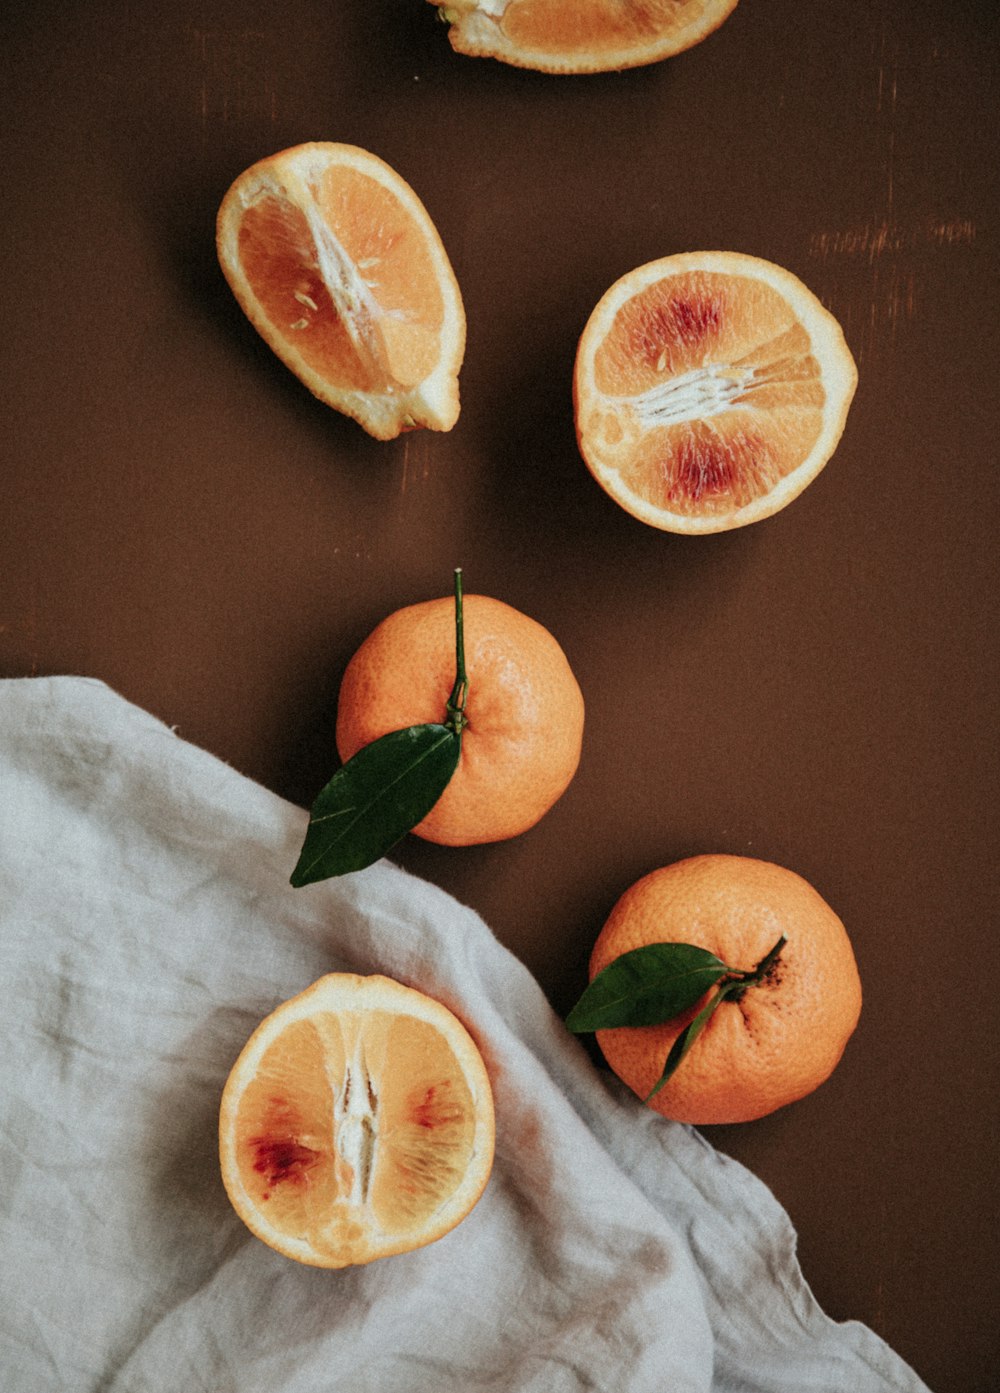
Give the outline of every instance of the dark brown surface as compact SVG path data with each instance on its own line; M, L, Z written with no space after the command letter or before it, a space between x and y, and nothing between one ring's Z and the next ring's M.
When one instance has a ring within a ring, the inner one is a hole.
M685 56L629 74L557 79L456 56L423 0L267 4L181 0L168 6L20 0L3 20L5 454L0 569L0 672L94 674L253 778L306 805L334 767L333 719L339 676L354 646L389 609L448 591L451 566L464 564L468 588L499 596L545 623L563 644L586 694L588 721L582 766L567 795L534 831L508 844L456 852L408 840L396 859L476 907L564 1010L581 987L590 945L619 891L645 871L696 851L722 850L779 860L811 880L847 922L867 994L861 1025L836 1075L814 1096L754 1125L708 1130L712 1140L767 1180L797 1225L804 1271L829 1314L869 1322L941 1393L995 1387L997 1086L995 905L996 451L996 25L987 1L874 0L872 4L745 0L717 34ZM663 535L629 518L592 483L575 450L569 388L575 342L596 299L625 270L669 252L712 248L757 253L799 273L841 320L860 367L860 386L839 451L822 476L783 514L739 532L696 540ZM437 223L463 289L470 331L456 429L380 444L311 398L244 321L213 260L213 214L231 178L259 156L316 137L359 143L384 157L416 188Z

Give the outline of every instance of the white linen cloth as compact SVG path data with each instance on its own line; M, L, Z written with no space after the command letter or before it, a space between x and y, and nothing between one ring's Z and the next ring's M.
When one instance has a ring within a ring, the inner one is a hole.
M190 744L95 680L29 677L0 683L0 927L4 986L0 1110L1 1384L6 1393L319 1393L572 1393L591 1388L606 1393L793 1393L924 1389L918 1377L863 1324L835 1324L821 1312L801 1276L790 1221L765 1186L687 1127L664 1122L595 1068L549 1007L536 982L470 909L390 864L296 891L288 885L307 815ZM325 971L385 972L442 999L466 1021L483 1048L495 1091L498 1151L489 1187L471 1215L445 1238L419 1251L338 1272L307 1268L281 1257L248 1233L229 1205L218 1175L216 1132L219 1095L230 1066L259 1018Z

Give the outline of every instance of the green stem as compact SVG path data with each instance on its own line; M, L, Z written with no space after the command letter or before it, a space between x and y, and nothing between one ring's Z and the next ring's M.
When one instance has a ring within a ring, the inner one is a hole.
M774 945L756 967L750 977L751 981L762 981L771 967L778 958L788 939L783 933Z
M461 567L456 567L454 572L455 582L456 664L456 675L454 684L446 705L446 719L444 723L459 737L467 722L464 712L468 694L468 681L465 664L462 571Z
M735 987L729 993L729 999L738 1000L750 986L762 982L770 969L777 960L787 941L786 935L781 935L777 941L768 952L753 969L743 972L731 972L728 976L728 981Z
M750 986L762 982L778 958L787 941L786 935L782 935L752 971L733 971L723 978L714 994L675 1039L658 1080L643 1101L647 1103L662 1089L675 1072L718 1007L726 1001L738 1001Z

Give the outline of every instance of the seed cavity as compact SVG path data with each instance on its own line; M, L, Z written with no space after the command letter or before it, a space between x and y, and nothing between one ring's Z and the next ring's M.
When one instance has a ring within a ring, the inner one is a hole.
M378 1130L378 1098L376 1088L365 1058L363 1039L358 1033L352 1057L345 1067L343 1081L334 1101L335 1142L338 1155L350 1170L351 1179L348 1203L362 1206L368 1199L375 1162Z
M674 425L689 420L706 418L729 409L749 388L754 376L753 370L722 364L709 364L684 373L631 398L618 398L630 402L644 426ZM665 367L665 354L657 362L658 370L662 359Z

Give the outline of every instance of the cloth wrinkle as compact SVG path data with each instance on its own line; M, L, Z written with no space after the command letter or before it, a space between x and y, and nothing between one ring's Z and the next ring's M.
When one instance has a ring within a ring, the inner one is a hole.
M471 908L386 861L350 876L296 890L288 884L307 817L93 679L58 677L0 680L0 937L11 989L0 1041L0 1239L5 1255L0 1316L5 1393L198 1393L585 1393L828 1393L928 1393L916 1374L869 1328L824 1315L798 1268L793 1224L764 1185L695 1131L660 1119L590 1061L534 980ZM240 1047L266 1013L328 971L382 972L442 1000L464 1021L483 1052L494 1090L498 1140L493 1173L478 1204L457 1228L424 1249L337 1272L303 1266L274 1253L245 1229L227 1200L218 1167L218 1101Z

